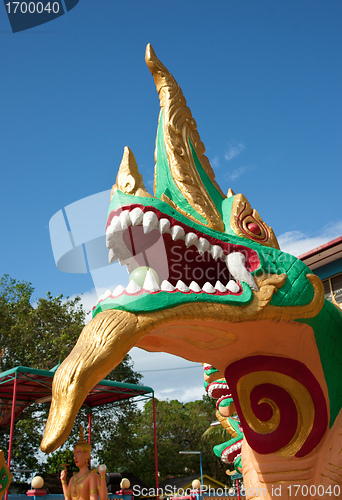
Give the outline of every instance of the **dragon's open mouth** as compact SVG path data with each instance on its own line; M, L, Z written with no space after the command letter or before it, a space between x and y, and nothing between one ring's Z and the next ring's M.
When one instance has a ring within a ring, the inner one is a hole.
M138 295L143 293L170 292L196 293L218 295L240 295L242 291L241 282L246 282L254 291L258 289L251 272L260 266L258 254L252 249L239 245L234 245L215 238L187 226L168 215L162 213L154 207L133 204L122 208L111 211L108 218L106 230L106 240L109 251L109 261L113 262L118 259L121 265L126 265L130 276L129 284L125 289L120 284L113 292L107 291L99 300L122 295ZM143 277L139 276L139 271L143 266L146 270Z

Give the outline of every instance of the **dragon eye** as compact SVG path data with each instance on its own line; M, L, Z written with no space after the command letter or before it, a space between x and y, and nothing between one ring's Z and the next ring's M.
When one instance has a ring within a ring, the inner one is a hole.
M261 234L261 230L260 226L256 223L248 223L247 226L248 230L254 234L259 235Z

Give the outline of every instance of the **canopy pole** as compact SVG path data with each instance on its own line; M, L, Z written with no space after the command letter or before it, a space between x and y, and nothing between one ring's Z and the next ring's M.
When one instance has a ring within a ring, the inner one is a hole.
M13 390L12 406L11 413L10 435L9 440L8 460L7 465L10 470L10 468L12 451L13 435L14 431L15 411L16 400L17 388L17 374L15 374L15 376ZM8 490L7 488L5 495L5 500L8 500Z
M92 417L91 408L89 409L88 418L88 441L91 446L91 431ZM89 467L91 467L91 456L89 459Z
M240 496L239 481L238 477L236 480L236 484L237 490L238 500L240 500L241 497Z
M156 424L156 416L155 403L154 392L153 394L153 419L154 437L154 441L155 461L155 467L156 487L156 498L160 497L159 496L158 491L159 487L158 468L158 462L157 447L157 443Z

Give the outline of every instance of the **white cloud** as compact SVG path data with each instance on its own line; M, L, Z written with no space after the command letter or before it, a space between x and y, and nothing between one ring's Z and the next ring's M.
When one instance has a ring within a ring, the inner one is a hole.
M245 147L243 143L238 143L234 144L230 143L229 145L228 143L227 149L224 156L225 160L229 161L236 157L244 151Z
M293 255L298 256L326 243L342 235L342 221L338 221L323 227L319 233L314 235L307 234L300 231L290 231L283 234L278 237L280 248L284 251Z
M216 168L220 168L220 160L218 156L214 156L211 161L211 163L212 167L216 169Z
M184 403L198 399L201 399L204 394L203 380L203 366L199 363L194 363L173 355L165 353L151 353L135 347L129 353L134 362L134 368L143 374L142 384L152 387L154 389L156 397L161 400L169 400L176 399Z
M243 175L246 172L251 169L251 167L245 166L240 166L229 173L227 174L228 178L232 181L237 179Z
M104 293L105 293L106 289L101 290L97 290L94 288L82 294L80 294L82 304L84 309L87 313L86 320L87 322L91 320L92 316L91 312L94 305L95 306L98 300L98 297Z

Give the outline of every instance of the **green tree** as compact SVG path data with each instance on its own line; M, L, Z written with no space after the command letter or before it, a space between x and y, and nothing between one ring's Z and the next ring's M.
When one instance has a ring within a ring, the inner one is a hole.
M61 296L54 297L48 292L46 297L33 300L34 289L30 283L13 279L6 275L0 279L0 349L4 349L0 362L1 372L19 366L49 370L65 358L74 346L85 323L85 314L79 297L72 299ZM24 469L41 470L43 457L38 451L48 413L49 403L29 406L16 420L12 453L12 466ZM113 422L126 419L125 415L135 411L135 403L127 402L117 405L113 413L113 407L94 409L93 426L92 432L95 452L98 445L105 437ZM64 461L64 455L73 445L77 437L80 422L86 426L88 418L87 411L81 408L70 437L60 450L49 458L46 468L55 471L58 460ZM139 373L134 372L132 360L127 355L120 365L113 370L107 378L121 382L138 383L141 378ZM9 427L0 428L0 449L8 450Z
M49 370L57 364L59 360L64 359L75 344L85 322L85 314L78 296L74 299L64 299L62 295L54 297L48 292L45 298L40 298L34 302L33 297L34 289L30 283L17 281L6 275L0 279L0 345L5 350L0 361L1 372L19 366L25 366Z
M201 400L184 404L176 400L168 401L155 401L158 456L158 469L160 481L170 476L179 476L195 474L200 474L200 461L198 455L180 455L178 451L202 451L203 472L223 482L227 482L225 471L227 467L215 456L212 450L213 446L218 443L210 440L202 441L201 437L212 421L215 413L215 403L206 396ZM132 416L132 420L123 422L121 427L116 429L116 433L112 434L110 439L99 452L102 461L110 465L110 470L121 472L129 470L139 476L150 486L155 485L155 468L153 422L153 401L149 400L145 405L144 410ZM118 452L113 455L112 450L116 450Z

